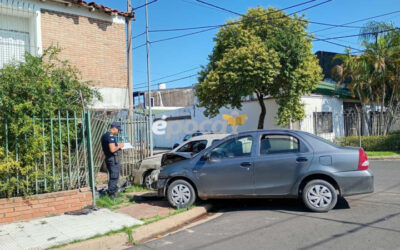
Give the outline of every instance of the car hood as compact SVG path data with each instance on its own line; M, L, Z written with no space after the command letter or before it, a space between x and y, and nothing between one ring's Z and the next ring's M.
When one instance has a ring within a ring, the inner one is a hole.
M151 165L155 164L160 165L163 154L159 154L157 155L156 155L146 158L142 160L142 164Z
M170 152L162 155L161 162L161 166L163 167L170 164L184 160L190 159L192 158L192 154L188 152Z

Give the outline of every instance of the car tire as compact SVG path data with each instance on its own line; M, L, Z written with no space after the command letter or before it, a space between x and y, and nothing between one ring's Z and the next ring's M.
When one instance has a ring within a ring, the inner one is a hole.
M156 182L151 182L151 175L152 171L147 171L143 176L143 187L151 190L156 190Z
M315 212L327 212L336 206L338 196L335 188L328 182L324 180L316 179L317 180L312 180L308 182L305 186L302 191L302 198L305 205L311 210Z
M186 208L190 206L195 202L196 198L196 193L192 185L188 182L184 180L181 179L173 181L168 187L167 192L167 198L170 205L175 208Z

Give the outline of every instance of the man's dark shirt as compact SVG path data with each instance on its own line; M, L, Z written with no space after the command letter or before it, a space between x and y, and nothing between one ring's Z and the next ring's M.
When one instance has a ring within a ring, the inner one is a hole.
M114 142L115 146L118 146L116 137L115 136L110 133L112 132L106 132L106 133L102 135L101 140L102 148L104 153L107 159L109 157L114 156L114 153L111 152L109 148L109 144Z

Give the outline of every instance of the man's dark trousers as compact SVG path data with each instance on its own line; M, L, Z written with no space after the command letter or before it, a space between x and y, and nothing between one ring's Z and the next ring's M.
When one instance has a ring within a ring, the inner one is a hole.
M108 192L110 195L116 193L118 190L118 182L120 170L121 166L119 162L116 162L116 158L118 157L112 156L107 158L106 159L106 165L109 173Z

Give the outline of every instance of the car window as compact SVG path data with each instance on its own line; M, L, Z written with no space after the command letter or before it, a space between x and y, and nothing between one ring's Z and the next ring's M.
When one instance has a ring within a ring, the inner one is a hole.
M240 157L251 156L252 143L253 141L251 136L245 136L243 137L233 138L223 143L217 147L212 150L210 154L210 158L216 160L214 159L231 158Z
M260 150L260 154L263 155L275 154L284 153L294 153L299 152L299 143L298 139L292 136L286 135L264 135L261 137Z
M186 141L192 137L192 136L193 135L190 134L186 135L183 139L183 141Z
M214 144L218 142L219 141L221 140L219 139L214 139L211 144L213 145Z
M176 151L179 152L188 152L197 153L201 151L206 148L207 142L207 140L200 140L198 141L191 141L185 144Z

